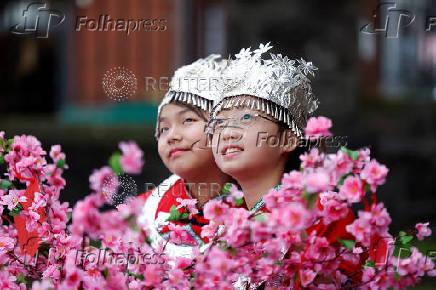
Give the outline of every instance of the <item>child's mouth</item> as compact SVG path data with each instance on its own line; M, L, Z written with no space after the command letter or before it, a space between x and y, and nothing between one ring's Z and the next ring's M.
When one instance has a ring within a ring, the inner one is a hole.
M170 158L179 156L180 155L188 151L188 149L181 149L177 148L179 149L174 149L169 152L169 156Z
M245 150L242 147L234 145L230 146L227 146L222 149L224 150L221 150L221 154L224 155L229 156L227 155L232 155L232 156Z

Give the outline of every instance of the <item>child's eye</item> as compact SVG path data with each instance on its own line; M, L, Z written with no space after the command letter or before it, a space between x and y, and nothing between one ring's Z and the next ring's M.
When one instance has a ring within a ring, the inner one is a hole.
M246 113L242 116L241 120L250 120L252 117L252 115L248 113Z
M184 121L184 123L189 122L187 123L192 122L196 121L192 118L186 118Z
M170 129L167 127L161 127L160 130L160 134L162 134Z

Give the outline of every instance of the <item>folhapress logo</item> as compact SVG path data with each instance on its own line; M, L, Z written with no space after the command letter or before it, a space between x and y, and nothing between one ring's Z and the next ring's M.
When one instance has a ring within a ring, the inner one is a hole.
M23 10L22 15L22 19L21 23L16 24L10 28L10 32L14 34L21 35L32 35L38 38L48 38L50 30L58 26L65 21L65 14L58 10L48 9L47 3L36 2L32 2Z
M385 34L385 37L390 38L398 38L400 28L406 27L412 24L415 19L415 15L411 12L407 10L403 9L397 9L397 6L395 2L385 2L379 4L373 12L373 23L369 23L363 26L360 30L362 33L369 34Z

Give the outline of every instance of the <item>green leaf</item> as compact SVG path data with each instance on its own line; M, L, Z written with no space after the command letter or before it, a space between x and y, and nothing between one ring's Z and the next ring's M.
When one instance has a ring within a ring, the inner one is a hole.
M107 267L102 271L100 271L104 278L107 279L111 276L110 275Z
M364 266L364 269L366 269L370 267L371 267L375 268L376 266L374 262L370 260L366 260L366 262Z
M68 212L66 213L68 221L70 221L72 217L72 213L70 212Z
M50 244L43 242L42 241L38 248L38 252L43 254L46 253L48 258L48 254L50 249Z
M59 159L56 165L58 168L63 169L64 169L65 164L65 160L63 159Z
M189 217L189 213L184 213L181 215L181 219L185 219Z
M133 273L128 270L128 275L133 277L142 281L144 280L144 276L141 274L137 274Z
M167 219L166 221L172 221L180 219L181 214L178 210L175 205L172 205L171 209L170 207L170 215Z
M366 193L370 193L371 191L371 187L367 182L365 185L365 191Z
M90 239L89 243L90 245L91 246L99 249L99 247L100 249L102 245L102 241L100 240L96 240Z
M223 186L222 190L222 194L226 195L230 194L230 189L232 184L231 183L227 183Z
M259 215L255 215L255 217L254 217L256 221L263 222L264 222L265 219L264 214L257 214Z
M413 236L400 236L400 240L403 245L408 244L412 239L413 241Z
M399 281L400 280L402 276L397 272L394 273L395 280Z
M340 150L344 152L351 157L353 161L357 160L359 156L359 151L356 151L350 150L345 147L341 147Z
M120 152L116 152L112 154L109 160L109 164L115 174L120 175L124 173L124 172L121 166L120 161L121 154Z
M224 249L222 250L229 251L233 257L234 255L235 257L236 251L236 249L232 247L226 246L224 246L220 248Z
M359 151L350 151L349 154L351 157L353 161L357 160L359 156Z
M12 184L12 182L8 180L4 179L3 179L0 184L0 188L3 189L8 189Z
M313 209L314 206L317 200L318 195L310 193L305 190L304 189L302 196L303 198L306 202L309 209Z
M399 236L406 236L406 232L402 231L400 231L399 234Z
M299 271L298 270L294 272L296 273L293 275L293 279L294 283L296 282Z
M395 246L393 254L394 257L397 257L402 259L407 258L411 256L411 247L413 247L409 244L401 244L399 243L395 245Z
M19 202L16 207L11 211L9 213L10 216L19 216L21 211L23 208Z
M16 283L18 284L22 283L26 284L27 281L26 280L25 276L21 273L19 273L16 277Z
M354 242L356 241L348 240L343 240L339 238L336 238L337 241L343 246L348 249L352 249L356 243Z
M235 201L237 206L239 207L240 206L243 204L244 200L243 198L234 198Z
M127 222L130 228L135 231L139 231L139 228L136 222L135 216L131 215L124 219L127 221Z

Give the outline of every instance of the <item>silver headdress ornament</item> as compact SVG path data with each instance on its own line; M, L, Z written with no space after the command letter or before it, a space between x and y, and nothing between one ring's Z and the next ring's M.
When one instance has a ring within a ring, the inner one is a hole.
M271 59L262 59L262 55L273 47L268 43L264 45L260 44L259 48L253 51L249 48L243 48L239 53L235 55L235 59L230 59L228 65L223 72L221 87L222 95L215 104L212 113L213 119L219 111L228 108L242 106L263 112L287 125L298 137L302 137L307 121L308 116L317 109L319 102L312 93L310 82L308 75L314 76L314 70L318 70L311 62L307 62L302 59L292 60L280 54L270 54ZM243 95L249 95L255 98L240 97Z
M169 90L165 95L158 108L158 118L156 128L155 137L158 138L158 121L162 107L170 102L177 101L196 106L197 107L210 113L213 107L213 103L217 100L221 93L218 89L218 84L221 83L221 72L227 62L226 60L220 60L221 56L217 54L212 54L205 58L200 58L191 64L183 66L176 70L169 84Z

